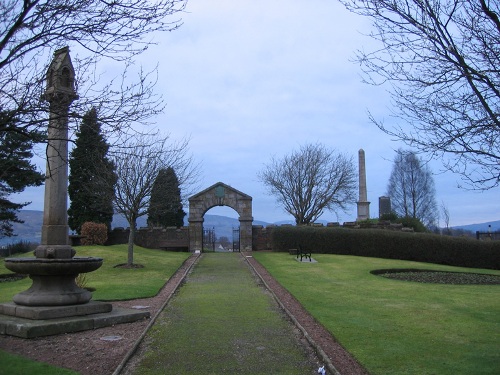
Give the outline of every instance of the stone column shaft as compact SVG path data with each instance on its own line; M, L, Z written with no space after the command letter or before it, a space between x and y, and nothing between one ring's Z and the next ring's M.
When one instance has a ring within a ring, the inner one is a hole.
M48 139L45 190L44 205L44 210L41 245L68 245L67 205L68 159L68 129L67 125L68 121L67 115L59 114L64 111L51 111L51 117L48 129Z

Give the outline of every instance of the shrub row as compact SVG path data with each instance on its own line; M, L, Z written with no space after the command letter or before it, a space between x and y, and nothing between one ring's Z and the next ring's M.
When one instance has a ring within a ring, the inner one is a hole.
M283 226L274 228L272 239L272 247L274 251L287 251L296 247L300 244L305 250L310 250L314 253L338 254L406 260L477 268L500 269L500 241L480 241L469 238L444 236L426 233L411 233L385 230L369 229L354 229L323 227L305 227Z

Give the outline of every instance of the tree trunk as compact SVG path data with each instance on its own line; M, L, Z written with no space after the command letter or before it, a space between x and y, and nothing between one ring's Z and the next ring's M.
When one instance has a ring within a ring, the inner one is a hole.
M136 227L136 220L134 219L129 223L130 225L130 229L128 243L128 254L127 265L131 266L132 264L133 266L133 251L135 235Z

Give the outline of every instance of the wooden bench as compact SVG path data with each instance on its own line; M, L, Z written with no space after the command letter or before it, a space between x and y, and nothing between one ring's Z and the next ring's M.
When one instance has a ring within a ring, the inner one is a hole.
M300 244L299 246L298 246L297 255L297 260L300 256L300 260L301 262L304 257L307 259L308 257L310 262L311 262L311 255L312 255L311 251L305 251Z

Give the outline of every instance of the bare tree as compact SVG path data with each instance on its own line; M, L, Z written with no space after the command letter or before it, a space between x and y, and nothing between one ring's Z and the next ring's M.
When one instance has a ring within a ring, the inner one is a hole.
M449 227L450 216L448 207L447 206L444 201L442 201L441 206L441 210L443 214L443 218L445 226L445 228L444 233L447 235L451 235L451 231Z
M70 124L78 123L80 117L91 108L96 108L99 115L98 121L103 125L103 132L123 133L130 129L130 125L136 122L145 123L153 116L162 110L164 106L160 97L153 92L156 79L155 72L133 71L134 58L153 44L150 33L175 30L181 24L179 20L172 20L171 16L183 10L185 0L121 0L107 1L91 0L87 1L75 0L2 0L0 4L0 109L10 112L17 121L14 126L0 126L0 131L15 131L29 136L33 131L47 126L48 104L41 99L44 89L45 74L51 54L60 48L68 45L82 56L72 55L75 66L79 99L73 103L70 115ZM96 68L103 60L119 72L102 83ZM128 79L132 73L137 73L137 80ZM14 124L6 121L3 125Z
M133 250L137 218L147 214L152 190L156 178L160 170L170 167L176 170L181 187L187 187L196 181L198 174L197 166L193 162L192 157L188 155L188 140L170 143L168 137L161 137L149 135L141 135L128 142L127 147L122 149L121 154L116 154L114 161L118 178L114 202L116 212L123 215L129 223L130 231L128 246L128 265L133 265Z
M273 158L263 171L259 173L259 178L266 186L271 194L277 198L279 204L283 206L284 210L294 217L297 225L314 223L327 209L333 211L338 208L345 210L348 204L355 202L356 174L352 159L327 148L319 144L310 144L304 146L281 159Z
M371 120L383 131L403 141L411 147L442 158L445 168L460 175L465 183L462 187L483 190L498 186L500 182L500 39L499 1L488 0L340 0L349 10L371 18L376 30L369 36L381 43L372 51L359 51L357 59L363 67L366 82L373 84L390 84L395 117L407 125L391 127L370 115Z
M391 203L393 211L400 217L405 218L415 218L419 220L427 227L436 224L437 218L437 207L435 199L435 192L434 181L430 169L418 158L414 152L399 149L394 160L393 168L389 179L387 195L391 198Z

